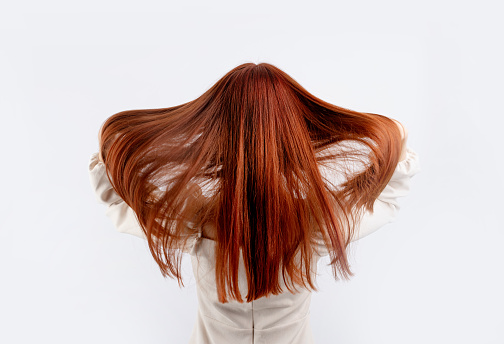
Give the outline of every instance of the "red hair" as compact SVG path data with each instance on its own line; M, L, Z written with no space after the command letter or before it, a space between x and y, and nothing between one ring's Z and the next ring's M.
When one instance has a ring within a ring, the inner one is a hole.
M248 288L247 301L282 292L279 279L281 274L290 292L297 285L316 290L310 271L314 250L313 242L319 235L328 249L335 278L353 276L348 262L346 249L354 233L358 216L365 209L372 211L374 202L389 181L399 160L401 148L401 135L396 123L391 119L382 115L358 112L330 104L312 95L282 70L268 63L245 63L231 70L202 95L193 101L167 108L122 111L111 116L102 124L100 149L110 181L116 191L135 212L148 241L149 248L163 275L175 278L183 286L180 270L182 252L179 248L198 233L205 223L211 222L216 229L215 248L217 288L220 302L226 302L230 298L243 302L238 286L238 269L241 250L247 274ZM319 166L329 161L337 164L346 177L341 185L335 186L320 173ZM369 148L340 150L336 154L320 155L322 151L344 141L357 143ZM357 172L350 172L345 165L350 159L362 162L365 167ZM202 192L202 188L210 191L208 196Z

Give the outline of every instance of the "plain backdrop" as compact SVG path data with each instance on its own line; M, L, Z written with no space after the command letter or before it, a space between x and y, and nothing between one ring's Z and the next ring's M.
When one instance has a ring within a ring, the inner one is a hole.
M284 70L315 96L334 104L359 111L378 113L400 120L409 130L409 145L419 154L422 171L412 178L410 195L400 199L401 209L396 220L351 246L351 264L355 277L350 281L334 281L327 259L320 262L319 292L313 295L311 313L312 330L317 343L346 344L504 343L503 210L503 145L501 139L503 120L503 26L497 1L233 1L80 1L2 2L0 13L1 206L0 227L0 343L187 343L196 317L197 302L189 255L184 258L185 289L180 289L174 280L163 278L143 239L116 232L91 190L87 169L90 155L98 149L98 130L107 117L124 110L169 107L197 98L230 69L244 62L269 62Z

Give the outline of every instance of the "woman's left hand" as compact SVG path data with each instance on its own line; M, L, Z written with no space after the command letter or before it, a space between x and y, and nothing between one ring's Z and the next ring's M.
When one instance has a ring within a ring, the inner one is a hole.
M98 135L98 139L99 143L98 146L99 148L98 153L99 161L103 163L104 163L103 158L101 152L102 145L101 141L102 133L103 126L101 126Z

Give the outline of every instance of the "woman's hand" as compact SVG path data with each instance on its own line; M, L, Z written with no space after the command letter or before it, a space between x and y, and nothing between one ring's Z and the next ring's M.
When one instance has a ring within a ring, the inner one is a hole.
M401 134L401 139L402 143L401 152L399 160L400 161L404 160L406 157L406 153L407 143L406 143L408 136L408 132L406 128L398 121L394 119L391 118L396 124L398 127Z
M99 142L98 146L99 148L98 153L99 161L103 163L104 163L103 158L101 154L101 149L102 145L101 142L102 132L103 126L101 126L98 135L98 142Z
M98 157L99 155L99 161L104 162L101 149L102 149L102 142L101 142L103 126L101 126L98 134L99 148L99 152ZM113 136L112 140L109 140L109 142L113 142L122 134L118 132ZM108 151L108 148L110 147L107 147L106 151ZM107 152L104 153L107 155Z

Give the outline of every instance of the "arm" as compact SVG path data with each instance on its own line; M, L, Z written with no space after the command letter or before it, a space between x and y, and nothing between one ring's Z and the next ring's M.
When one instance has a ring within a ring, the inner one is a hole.
M400 208L397 198L407 196L410 190L410 181L411 177L420 171L419 157L417 153L407 146L408 131L399 121L392 119L396 124L400 131L402 139L402 148L398 164L392 177L385 188L375 201L373 208L373 214L366 210L361 218L360 223L352 241L358 240L372 233L386 224L394 221Z
M389 182L382 192L375 201L373 214L366 210L363 214L352 241L358 240L374 232L386 224L394 221L400 208L398 198L407 196L410 191L410 181L412 177L420 171L420 161L417 153L408 146L405 150L405 158L399 162Z
M147 238L142 230L134 212L115 191L109 181L106 172L105 165L101 160L98 152L91 154L88 169L91 185L98 202L107 205L106 215L111 219L118 232L130 234L142 238L146 240Z
M361 215L360 221L355 231L351 241L356 241L376 231L387 223L394 222L400 208L398 198L403 197L408 195L410 191L410 179L421 170L419 156L414 150L406 146L404 138L403 151L404 158L399 161L393 174L389 182L375 201L373 208L373 214L365 209ZM319 256L323 256L328 254L327 248L324 243L321 237L317 237L315 243Z
M91 185L98 202L106 205L107 209L105 215L111 219L114 226L118 232L125 233L147 240L135 213L131 207L116 193L107 177L105 165L100 159L98 151L91 155L88 168ZM194 243L194 240L189 240L184 247L181 248L183 252L189 253Z

